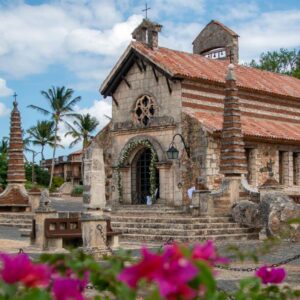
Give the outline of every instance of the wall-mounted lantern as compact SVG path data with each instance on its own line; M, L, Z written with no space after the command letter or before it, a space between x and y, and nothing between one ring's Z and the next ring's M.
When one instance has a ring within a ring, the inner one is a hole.
M179 153L178 149L175 146L174 140L176 136L178 136L180 137L183 144L188 157L190 158L190 148L186 146L185 140L181 134L175 134L172 139L172 141L170 145L168 150L166 151L168 159L178 159Z

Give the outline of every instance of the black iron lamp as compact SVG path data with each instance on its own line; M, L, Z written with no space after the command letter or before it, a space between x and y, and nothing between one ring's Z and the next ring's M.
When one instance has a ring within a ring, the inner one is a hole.
M190 158L190 151L189 147L187 147L184 139L182 135L180 134L175 134L172 139L172 141L170 145L168 150L166 151L168 159L178 159L179 153L178 149L175 146L174 140L176 136L180 136L182 143L183 141L184 148L189 158Z

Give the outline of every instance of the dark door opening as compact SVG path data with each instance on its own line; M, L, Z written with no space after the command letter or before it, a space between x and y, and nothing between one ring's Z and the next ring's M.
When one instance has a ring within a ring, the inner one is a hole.
M151 196L150 189L151 186L150 181L150 168L151 158L152 154L150 149L145 149L140 155L140 156L137 161L136 166L136 183L137 199L137 203L140 204L146 204L147 202L147 196ZM159 186L159 174L157 169L156 171L156 183L157 189ZM158 189L157 192L156 196L158 199L159 193Z

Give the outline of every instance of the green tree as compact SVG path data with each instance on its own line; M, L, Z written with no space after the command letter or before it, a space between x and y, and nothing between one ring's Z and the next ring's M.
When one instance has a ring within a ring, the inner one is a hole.
M296 49L292 50L285 49L281 49L278 51L271 51L273 52L268 51L267 53L262 53L258 62L252 60L249 65L252 67L258 68L260 69L278 73L290 75L295 77L300 78L300 50L297 51Z
M52 163L50 176L49 189L52 184L54 170L54 166L56 151L59 139L58 138L59 123L62 122L64 117L69 116L76 116L73 109L76 104L81 100L80 96L73 98L74 91L71 89L67 89L63 86L64 87L53 87L47 91L40 91L47 101L49 106L49 110L35 105L29 105L29 107L38 111L46 115L51 116L51 118L54 123L54 135L55 137L53 145L53 150Z
M3 137L0 143L0 186L6 186L7 175L8 165L8 154L9 144L9 140L7 137Z
M66 136L71 135L74 139L74 141L70 144L70 148L82 141L82 155L81 170L82 180L83 178L83 159L84 151L89 144L92 138L92 137L91 133L95 131L99 123L95 117L92 117L89 113L87 114L83 114L76 116L73 125L66 123L69 129L69 131L64 135Z
M49 145L50 147L54 147L55 136L54 127L55 126L53 121L49 121L45 120L46 121L38 121L36 125L27 130L27 132L29 135L29 139L32 144L36 146L40 146L41 148L41 157L43 161L44 159L44 150L45 146ZM57 141L61 141L59 137L57 137Z
M3 137L0 143L0 153L3 154L7 155L8 154L9 144L9 138L7 137Z
M70 148L82 141L82 149L84 150L89 144L92 137L94 137L90 134L95 131L99 123L95 117L92 117L89 113L87 114L83 114L76 116L72 126L68 122L67 124L69 131L64 135L66 136L71 135L74 139L74 141L70 144Z

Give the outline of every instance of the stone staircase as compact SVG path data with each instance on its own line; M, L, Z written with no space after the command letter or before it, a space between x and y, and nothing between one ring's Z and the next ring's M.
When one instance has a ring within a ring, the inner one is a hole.
M14 212L1 212L0 215L0 226L4 226L17 227L19 230L22 236L30 236L32 225L33 214L32 213L24 212L12 213Z
M175 208L158 205L149 206L141 205L122 205L116 210L112 212L111 216L113 229L123 232L120 238L121 244L139 243L142 244L162 244L171 239L182 242L190 242L203 241L208 239L217 240L237 240L258 239L258 235L257 231L241 226L233 222L227 211L228 207L224 201L218 208L218 213L214 216L206 216L194 217Z

